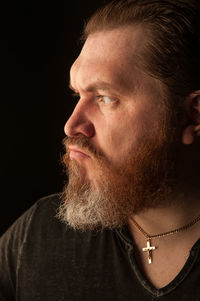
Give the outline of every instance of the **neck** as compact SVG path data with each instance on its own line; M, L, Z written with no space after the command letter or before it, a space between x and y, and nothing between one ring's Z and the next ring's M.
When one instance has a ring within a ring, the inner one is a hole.
M171 282L178 274L183 267L190 253L191 248L199 240L200 226L200 221L199 221L179 232L173 231L188 225L190 223L200 216L200 192L195 193L195 189L183 191L186 185L182 187L182 193L178 194L170 200L166 206L154 208L150 208L133 215L129 220L127 225L132 236L135 248L135 257L143 273L146 277L155 287L160 288L165 286ZM147 242L147 238L144 234L144 230L149 236L159 235L167 232L172 231L173 235L166 236L159 238L154 238ZM142 232L132 221L132 217L143 230Z
M129 219L128 223L133 229L133 224L131 218L133 218L148 234L153 235L161 233L170 231L181 227L189 223L193 220L200 215L200 193L193 192L192 194L187 192L179 194L176 198L167 203L166 207L149 208L139 213L135 214Z
M132 216L128 221L128 226L133 237L142 236L135 227L130 219L133 218L141 228L150 235L155 235L178 229L188 224L200 215L200 200L199 177L200 163L199 159L200 144L197 145L192 145L188 147L182 147L176 163L175 174L176 182L173 193L163 206L151 208L149 208L132 215ZM188 235L194 236L193 240L199 237L200 225L200 221L194 226L192 227L190 231L187 231Z

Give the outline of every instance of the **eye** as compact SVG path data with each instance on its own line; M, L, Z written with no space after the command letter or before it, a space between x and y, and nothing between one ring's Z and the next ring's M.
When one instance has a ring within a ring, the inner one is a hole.
M116 100L108 96L101 95L97 96L97 97L100 103L101 102L102 102L106 105L108 105L114 102L115 100L116 102Z

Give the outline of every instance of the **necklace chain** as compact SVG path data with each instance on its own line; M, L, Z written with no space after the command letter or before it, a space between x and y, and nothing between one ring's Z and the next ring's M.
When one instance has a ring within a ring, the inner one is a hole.
M200 220L200 216L198 216L192 221L184 226L181 227L174 230L173 230L159 234L154 235L150 235L143 229L142 228L132 217L132 220L134 224L138 229L148 240L152 239L161 238L171 235L181 232L182 232L193 226L195 224Z
M148 263L151 264L152 262L152 251L156 250L157 248L156 246L152 246L151 243L151 239L161 238L181 232L182 232L193 226L195 224L200 220L200 216L198 216L192 221L184 226L181 227L174 230L173 230L159 234L153 235L149 235L132 217L132 220L137 229L144 235L147 241L147 246L143 248L142 249L143 252L148 252Z

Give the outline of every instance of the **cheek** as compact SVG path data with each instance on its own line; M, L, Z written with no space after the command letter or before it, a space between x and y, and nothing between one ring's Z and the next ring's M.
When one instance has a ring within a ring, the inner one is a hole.
M101 135L99 135L99 140L100 146L102 150L107 157L109 159L113 161L117 158L117 159L123 156L127 156L127 155L133 148L137 146L137 142L140 130L139 132L138 124L137 122L133 122L133 119L124 118L124 115L123 117L111 119L110 117L109 121L102 128Z
M97 144L103 152L107 158L115 160L115 158L121 158L122 156L126 156L132 151L137 148L144 139L156 131L158 121L158 117L156 114L156 110L150 106L140 105L142 102L137 101L137 105L131 105L133 104L128 105L119 111L116 111L103 116L103 118L98 120L96 124L96 132Z

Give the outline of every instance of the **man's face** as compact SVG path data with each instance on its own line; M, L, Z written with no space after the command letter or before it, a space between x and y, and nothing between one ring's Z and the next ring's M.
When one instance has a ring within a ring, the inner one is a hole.
M89 139L90 143L98 150L102 152L111 166L120 166L130 153L136 151L139 144L146 135L153 135L158 129L161 119L161 104L158 86L152 78L145 76L135 68L136 62L133 54L138 52L142 46L142 29L134 30L127 28L110 31L102 32L89 36L84 46L80 55L71 68L71 85L76 93L80 95L80 99L72 115L65 126L65 132L68 137L72 137L83 136ZM96 180L96 169L95 162L89 158L73 151L71 149L71 158L78 161L84 168L85 172L85 176L93 182Z
M162 102L160 87L157 81L136 68L137 62L137 55L143 46L144 34L142 28L134 28L124 27L122 28L93 34L88 37L79 56L71 68L70 84L75 93L79 95L79 100L71 116L65 126L65 132L68 137L66 144L67 152L64 160L69 172L69 184L65 191L64 206L68 206L68 215L67 220L73 227L84 228L84 221L78 225L78 210L84 212L86 228L91 228L101 224L111 227L119 225L135 210L147 206L145 199L148 195L155 194L155 189L160 190L158 176L164 177L163 170L158 170L158 161L166 159L166 155L163 151L167 139L165 131L166 125L165 107ZM107 223L97 216L102 209L105 219L116 220ZM84 202L87 194L87 210L84 211ZM73 222L70 222L70 214L74 215ZM146 185L150 187L153 182L150 193ZM90 223L95 220L94 225Z

